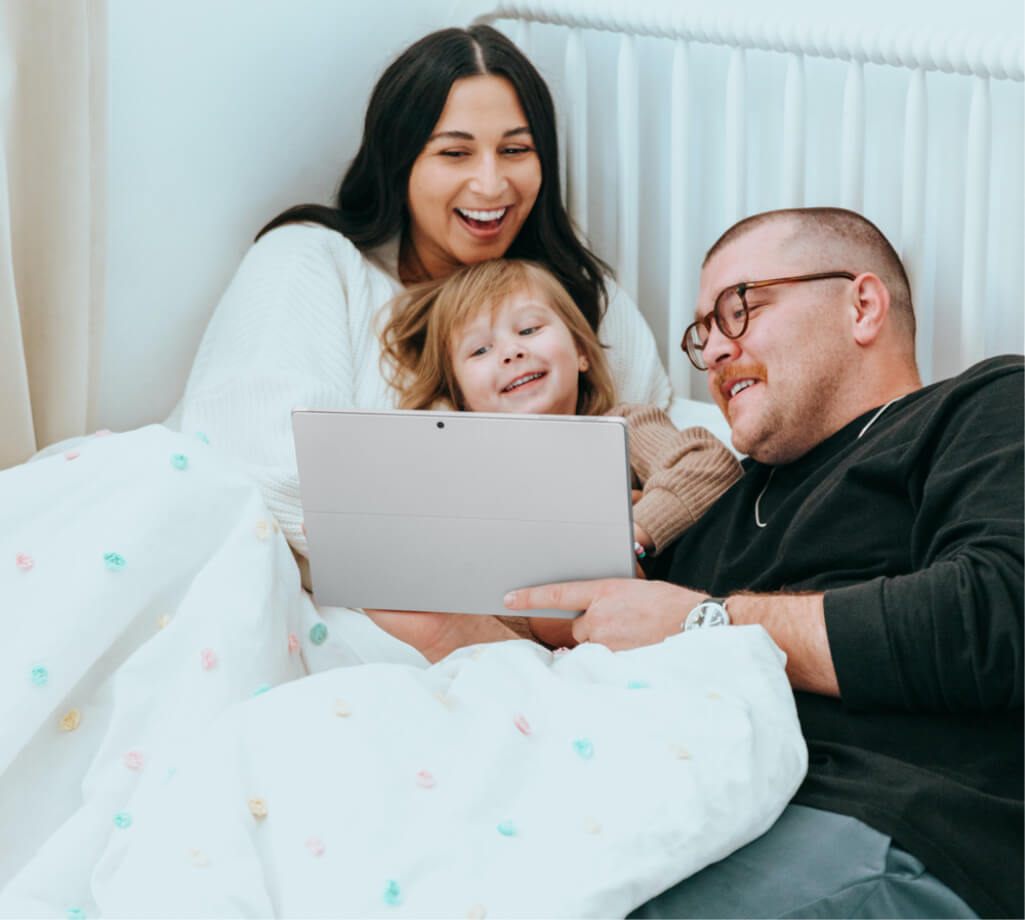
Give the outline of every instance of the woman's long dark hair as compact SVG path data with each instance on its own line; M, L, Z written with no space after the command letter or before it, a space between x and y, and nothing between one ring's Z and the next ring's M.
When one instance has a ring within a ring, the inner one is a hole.
M344 176L333 207L311 204L292 207L270 221L255 238L286 223L315 222L340 232L363 252L408 231L407 189L411 169L441 115L453 82L465 77L487 74L505 77L513 85L527 119L541 167L542 180L537 200L506 255L541 263L555 275L570 294L595 330L608 303L604 279L612 271L577 238L561 200L554 105L544 79L511 41L490 26L478 25L465 29L450 28L431 33L410 46L386 70L374 88L367 109L361 146Z

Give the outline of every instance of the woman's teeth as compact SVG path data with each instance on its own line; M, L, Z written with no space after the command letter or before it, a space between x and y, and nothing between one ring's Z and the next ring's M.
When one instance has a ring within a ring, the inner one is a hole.
M495 210L472 210L457 208L456 210L463 218L476 223L493 223L502 219L509 208L503 208Z
M522 385L544 376L543 373L533 373L518 378L504 388L502 392L509 392Z

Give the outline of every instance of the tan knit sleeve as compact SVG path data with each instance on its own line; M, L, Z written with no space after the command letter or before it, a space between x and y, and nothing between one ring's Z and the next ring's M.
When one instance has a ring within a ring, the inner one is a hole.
M678 431L664 410L648 405L624 404L616 405L610 414L625 417L628 427L631 465L642 486L642 496L633 509L634 519L652 538L657 553L701 516L716 499L741 477L742 469L736 457L718 438L705 428L693 427Z

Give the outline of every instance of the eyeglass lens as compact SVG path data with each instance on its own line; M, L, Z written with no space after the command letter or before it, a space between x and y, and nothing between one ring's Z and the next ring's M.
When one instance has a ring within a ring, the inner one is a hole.
M730 338L737 338L744 332L747 309L745 301L736 289L731 288L722 293L716 303L714 313L715 321L724 335ZM698 369L706 369L702 354L710 334L711 314L705 321L693 324L688 331L685 343L685 347L689 357Z

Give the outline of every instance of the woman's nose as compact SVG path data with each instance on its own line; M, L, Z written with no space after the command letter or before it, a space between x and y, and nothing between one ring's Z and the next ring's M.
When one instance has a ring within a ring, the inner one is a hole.
M471 178L470 186L472 191L484 198L493 199L499 197L506 189L508 182L502 165L495 155L484 155L480 159Z

